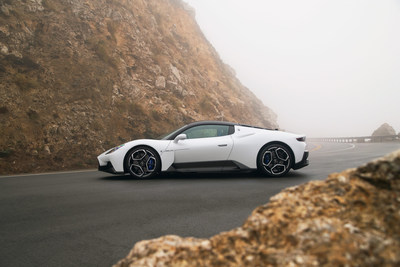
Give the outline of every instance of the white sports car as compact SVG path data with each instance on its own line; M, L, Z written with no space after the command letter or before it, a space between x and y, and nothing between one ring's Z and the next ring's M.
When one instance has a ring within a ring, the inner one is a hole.
M187 171L191 172L208 171L258 170L265 175L277 177L287 174L290 169L298 169L308 165L308 153L306 149L305 136L234 123L215 121L204 121L188 124L157 140L151 139L143 139L131 141L111 149L98 156L99 170L112 173L128 173L132 176L138 178L152 177L161 172L176 171Z

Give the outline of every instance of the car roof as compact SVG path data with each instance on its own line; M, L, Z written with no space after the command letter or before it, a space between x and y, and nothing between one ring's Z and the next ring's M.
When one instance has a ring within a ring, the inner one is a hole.
M233 122L223 121L199 121L191 123L190 123L185 126L189 127L201 125L221 125L236 126L234 125L240 126L252 128L262 129L267 130L278 130L276 129L272 129L256 126L244 124L237 123Z
M198 122L193 122L185 125L171 133L170 133L160 139L168 140L172 140L182 132L188 129L196 126L207 125L217 125L236 126L248 127L253 128L267 130L272 130L270 129L260 127L242 124L237 123L233 122L221 121L196 121Z
M230 125L228 126L238 125L238 123L229 122L225 121L199 121L191 123L190 123L185 126L190 126L207 125Z

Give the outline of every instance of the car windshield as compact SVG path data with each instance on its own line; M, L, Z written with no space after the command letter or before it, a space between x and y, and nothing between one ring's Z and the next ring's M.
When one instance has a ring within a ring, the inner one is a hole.
M168 140L174 135L178 132L182 130L182 129L187 125L183 126L169 133L162 135L156 139L160 140Z

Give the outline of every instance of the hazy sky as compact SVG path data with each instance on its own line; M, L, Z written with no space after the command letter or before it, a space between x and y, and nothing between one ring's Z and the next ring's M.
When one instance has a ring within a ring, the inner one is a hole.
M400 0L330 0L184 0L196 9L196 18L205 35L219 53L223 61L233 67L242 83L251 90L269 107L277 113L280 127L289 131L308 134L308 136L356 136L369 135L382 124L386 122L393 126L397 133L400 129Z

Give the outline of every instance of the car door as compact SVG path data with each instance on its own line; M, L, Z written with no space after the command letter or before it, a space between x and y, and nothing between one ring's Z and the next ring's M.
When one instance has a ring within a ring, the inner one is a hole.
M230 132L229 125L198 125L186 130L180 134L186 134L186 139L176 142L172 142L170 149L174 151L174 163L176 167L199 168L218 167L218 164L227 160L234 144Z

